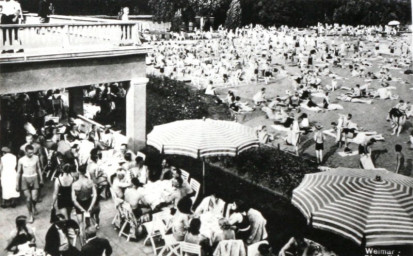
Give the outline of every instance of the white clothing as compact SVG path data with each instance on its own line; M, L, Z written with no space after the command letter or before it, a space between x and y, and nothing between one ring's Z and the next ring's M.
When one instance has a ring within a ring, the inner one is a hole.
M6 200L7 200L20 197L20 193L16 191L16 178L17 174L16 170L17 162L17 158L13 154L7 153L1 157L1 178L2 194L2 198Z
M213 215L222 217L224 214L225 203L222 199L218 199L218 202L217 202L209 196L207 197L205 197L197 208L195 212L197 214L201 214L207 212L211 212Z
M18 15L16 14L22 15L21 5L18 2L14 1L8 1L10 2L4 1L2 4L3 10L2 14L5 15Z
M253 100L255 104L257 104L261 102L264 102L265 100L265 92L260 91L258 92L253 96Z
M215 90L213 89L212 84L208 84L206 88L205 94L210 95L215 95Z
M87 140L81 140L79 144L79 164L82 165L86 164L90 156L90 153L91 151L94 147L94 143L91 142Z
M387 88L381 88L377 89L377 91L379 95L380 99L386 99L390 98L391 93L389 92Z
M28 134L30 134L35 135L37 132L33 125L29 122L27 122L24 124L24 128Z
M287 141L292 144L290 145L297 146L300 134L300 130L299 125L297 120L294 120L294 121L291 128L290 129L287 140Z
M136 167L131 168L130 171L130 172L133 177L137 177L140 183L145 184L148 182L148 167L145 165L143 165L142 168Z

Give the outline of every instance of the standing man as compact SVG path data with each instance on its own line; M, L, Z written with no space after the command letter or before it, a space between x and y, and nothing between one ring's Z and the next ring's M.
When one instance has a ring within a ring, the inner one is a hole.
M2 17L1 24L19 24L19 17L21 21L22 19L23 21L23 15L22 10L20 5L17 1L13 0L5 0L2 5ZM17 43L13 41L19 41L18 36L18 28L14 29L14 39L13 36L12 38L13 34L12 28L8 30L8 36L6 32L7 30L3 30L3 45L5 48L7 39L9 40L10 47L16 46L18 44ZM3 50L2 53L12 53L15 51L12 49L10 50ZM18 48L17 52L22 52L23 50ZM21 45L21 42L19 42L19 45Z
M49 6L51 3L49 4L48 0L40 0L39 5L38 14L40 22L41 23L49 23L49 17L48 17L51 13Z
M405 162L404 154L402 152L402 146L399 144L397 144L395 145L396 157L397 162L396 167L396 171L394 172L398 173L404 169L404 160Z
M16 185L16 191L23 191L26 198L26 202L29 213L29 223L32 223L34 220L34 214L37 214L36 206L38 194L38 192L40 185L43 185L43 178L41 172L39 157L34 154L34 149L32 145L27 145L25 149L26 155L19 159L18 163Z
M34 154L38 156L40 161L41 168L42 168L46 165L45 162L46 160L44 155L44 151L41 145L36 141L37 139L37 137L31 134L27 134L25 139L26 141L27 142L20 147L20 151L25 152L27 145L31 145L32 146L34 150Z
M323 162L323 158L324 140L325 138L323 133L321 129L323 128L319 125L316 126L317 131L314 136L315 146L317 161L318 164L320 164Z

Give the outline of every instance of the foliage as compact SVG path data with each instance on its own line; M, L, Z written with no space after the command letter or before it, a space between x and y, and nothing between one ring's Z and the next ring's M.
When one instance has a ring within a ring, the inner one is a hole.
M208 117L208 106L201 96L199 91L193 90L183 82L172 80L168 78L150 77L147 87L147 131L150 132L154 126L178 120L187 119L199 119L204 117Z
M272 190L277 191L289 197L292 195L292 190L299 185L302 179L306 173L318 172L317 167L314 163L273 148L265 147L261 148L253 149L244 152L234 158L226 158L221 160L227 168L229 168L237 173L238 175L243 176L255 183L260 184Z
M128 6L130 9L130 13L135 15L142 14L149 14L152 12L148 5L148 0L138 0L140 1L132 0L87 0L89 1L81 0L52 0L56 10L56 14L73 15L109 15L116 16L122 6ZM32 12L37 13L38 9L39 1L33 0L19 0L23 9Z
M232 0L232 1L229 8L227 12L227 16L225 22L225 27L229 29L234 29L241 26L242 18L242 12L241 5L239 0Z
M285 25L303 27L311 25L315 25L319 22L324 23L334 23L354 25L383 25L390 21L395 19L405 23L411 23L410 1L406 0L310 0L241 0L241 5L243 10L242 25L253 24L262 24L267 26L276 25Z
M335 23L355 25L383 25L392 20L398 20L402 23L411 24L411 0L406 0L239 0L242 10L242 25L253 24L262 24L267 26L278 25L285 25L302 27L315 25L319 22L324 23ZM181 10L183 22L194 21L195 15L215 15L217 24L224 24L231 0L142 0L138 1L132 0L53 0L56 10L56 14L75 15L109 15L116 16L122 6L129 6L132 15L143 14L153 14L154 21L173 21L176 11ZM38 1L28 0L20 0L23 9L33 13L38 11Z
M172 21L176 11L174 4L174 2L170 0L149 0L148 4L152 10L153 20L161 22L162 21Z
M197 14L202 16L209 15L213 15L213 13L219 9L223 5L226 0L189 0L190 4L195 10Z
M392 20L403 20L410 19L410 4L403 8L403 2L396 4L388 1L382 0L347 0L341 2L343 3L339 7L335 9L333 18L335 22L340 23L344 23L353 25L362 24L367 25L382 24L386 24Z

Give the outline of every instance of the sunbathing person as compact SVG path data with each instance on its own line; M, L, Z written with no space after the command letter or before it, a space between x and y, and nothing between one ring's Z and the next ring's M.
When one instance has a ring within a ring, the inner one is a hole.
M259 142L265 144L274 140L274 136L268 133L267 129L265 125L262 125L258 127L257 126L256 131Z
M359 103L372 104L372 100L362 99L358 97L353 97L354 93L350 95L342 94L336 98L338 99L347 102ZM352 90L354 91L353 88Z
M279 107L278 107L274 110L268 107L263 107L262 110L263 111L266 113L267 118L275 121L275 123L282 124L284 124L288 118L289 117L288 115L283 108ZM288 125L287 127L289 127Z
M392 95L392 92L389 90L393 88L385 87L381 87L383 88L380 88L375 91L372 91L368 94L371 96L375 98L379 98L384 100L387 99L394 100L399 98L399 96L397 95Z
M267 89L263 88L258 92L253 96L253 98L254 104L258 106L262 104L267 102L266 95L266 90Z
M234 103L238 108L240 112L251 112L255 110L255 108L253 108L249 106L248 107L248 102L242 102L240 101L240 97L238 96L235 97L235 101Z
M405 104L403 100L399 100L401 101L389 111L387 119L389 121L391 121L392 128L393 130L392 135L398 134L396 135L399 136L407 118L405 110L406 110Z
M299 94L298 92L293 95L289 97L288 102L288 107L292 109L294 109L300 106L301 101L300 100Z

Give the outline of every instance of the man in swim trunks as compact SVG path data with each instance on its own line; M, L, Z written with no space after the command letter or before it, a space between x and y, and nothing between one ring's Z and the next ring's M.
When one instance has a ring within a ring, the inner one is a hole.
M36 207L38 196L38 191L40 187L43 183L43 178L41 172L39 156L34 155L34 149L32 145L27 145L25 148L25 153L26 155L19 159L18 163L17 172L17 181L16 190L20 192L22 190L26 198L26 202L29 213L29 218L28 222L32 223L34 220L34 214L37 214Z

